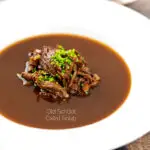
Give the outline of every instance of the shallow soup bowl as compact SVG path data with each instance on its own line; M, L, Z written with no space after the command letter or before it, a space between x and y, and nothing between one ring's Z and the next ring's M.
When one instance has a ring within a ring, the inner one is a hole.
M79 149L110 150L128 143L148 132L150 124L147 116L150 114L149 104L150 96L149 94L150 76L149 66L150 62L149 55L150 45L148 40L148 36L150 32L149 28L150 24L148 19L133 11L122 6L110 2L94 1L86 1L86 6L84 1L71 1L67 0L61 1L57 0L53 1L28 1L21 2L16 0L12 1L7 1L0 4L0 16L1 20L0 29L0 51L11 44L26 38L42 34L54 34L58 33L73 34L91 38L101 42L115 50L125 61L130 71L131 77L131 86L130 91L123 104L113 113L104 119L89 125L77 128L61 130L51 130L34 128L21 125L10 120L1 115L0 116L0 140L2 144L0 142L0 150L12 149L21 150L34 149L38 150L42 149L47 150L52 149L56 150L61 149L72 150Z

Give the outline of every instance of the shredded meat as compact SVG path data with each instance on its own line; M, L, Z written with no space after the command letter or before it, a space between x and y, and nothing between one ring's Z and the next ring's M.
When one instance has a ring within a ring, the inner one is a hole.
M41 49L35 49L35 50L28 53L29 60L26 62L25 71L20 74L18 74L19 79L23 80L24 85L28 84L33 85L39 89L39 96L45 98L49 98L55 101L61 100L63 101L68 99L72 95L84 96L89 95L90 91L90 89L98 85L100 81L100 77L96 74L92 74L90 70L87 65L87 63L77 50L73 49L69 50L65 50L62 46L58 46L55 48L48 46L43 46L43 48Z
M57 96L61 98L67 98L65 99L69 98L69 96L66 90L58 84L55 84L57 83L46 81L42 81L44 82L37 82L37 85L42 89L49 92L50 93L56 93Z
M55 66L50 63L51 61L51 55L52 57L55 53L56 49L52 48L49 46L44 46L42 50L41 58L40 61L40 65L42 68L42 69L51 74L55 75L57 72L56 68L55 67Z

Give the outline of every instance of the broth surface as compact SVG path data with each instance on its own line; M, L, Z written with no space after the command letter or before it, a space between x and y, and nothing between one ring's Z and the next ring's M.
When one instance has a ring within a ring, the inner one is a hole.
M0 113L11 120L21 124L38 128L49 129L62 129L78 127L94 123L101 120L106 117L113 113L116 109L120 107L125 100L129 93L131 84L131 79L130 72L127 66L122 58L110 48L99 42L88 38L74 35L60 34L51 34L49 35L43 35L29 38L18 42L10 46L3 50L0 54L0 69L1 67L0 76ZM21 81L17 78L16 73L24 71L25 63L28 59L27 53L36 48L40 49L44 45L56 47L57 43L63 45L66 49L73 48L77 49L85 59L88 63L89 68L91 69L93 73L97 73L101 77L101 81L99 86L91 90L91 95L83 98L79 97L71 97L68 103L60 104L55 103L51 103L43 99L37 100L36 92L34 92L34 88L32 87L23 86Z

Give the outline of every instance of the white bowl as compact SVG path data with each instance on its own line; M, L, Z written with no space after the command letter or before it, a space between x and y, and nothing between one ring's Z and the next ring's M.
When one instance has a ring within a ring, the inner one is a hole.
M148 19L133 11L117 4L98 0L92 1L77 0L73 1L69 0L47 0L39 1L31 0L22 1L13 0L0 3L0 50L12 43L23 38L39 34L48 33L72 33L89 36L105 43L115 49L125 60L131 70L132 80L131 91L126 101L115 113L103 120L94 124L79 128L63 130L49 130L35 129L17 124L1 116L0 117L0 149L3 150L13 149L18 150L30 150L34 149L39 150L43 149L48 150L50 149L55 150L63 149L68 150L86 149L87 150L109 150L121 146L130 142L141 136L150 130L150 121L149 117L150 111L149 106L150 108L150 66L149 68L150 62L149 56L150 44L149 40L150 30L150 23Z

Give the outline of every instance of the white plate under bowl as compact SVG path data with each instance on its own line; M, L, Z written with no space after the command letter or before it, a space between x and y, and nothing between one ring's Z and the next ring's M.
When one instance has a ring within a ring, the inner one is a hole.
M138 138L150 130L150 121L149 117L150 111L150 65L150 57L149 53L150 49L150 43L149 39L150 33L150 24L149 20L136 12L114 3L97 0L43 0L36 1L38 0L6 0L0 4L0 50L11 43L26 37L43 33L61 32L72 33L89 36L101 41L113 47L125 60L129 66L132 76L132 85L130 93L126 101L121 108L118 109L114 114L103 120L94 124L80 128L64 130L47 130L35 129L23 126L10 121L0 115L0 150L8 150L12 149L19 150L42 150L40 149L49 150L77 150L81 149L86 150L110 150L128 143Z

